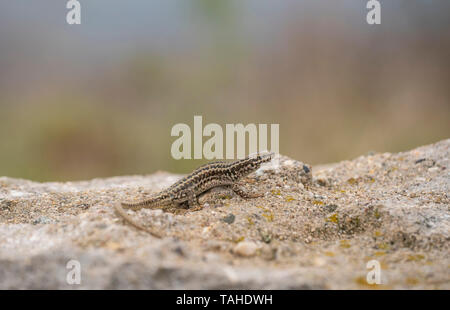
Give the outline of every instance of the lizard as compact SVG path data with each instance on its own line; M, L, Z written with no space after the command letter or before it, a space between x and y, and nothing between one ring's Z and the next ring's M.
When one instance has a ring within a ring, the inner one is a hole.
M264 163L270 162L275 154L271 152L264 152L252 155L242 159L231 162L219 161L212 162L199 167L191 173L167 188L145 200L137 202L121 202L114 205L116 212L131 225L139 229L147 232L156 237L161 238L161 234L156 232L141 225L129 216L124 209L130 209L136 211L142 208L149 208L160 207L170 205L180 206L187 203L188 207L194 210L198 210L202 208L199 204L197 199L200 195L213 188L218 187L228 187L238 195L243 198L256 198L261 197L265 194L245 192L239 185L239 181L251 173L257 170Z

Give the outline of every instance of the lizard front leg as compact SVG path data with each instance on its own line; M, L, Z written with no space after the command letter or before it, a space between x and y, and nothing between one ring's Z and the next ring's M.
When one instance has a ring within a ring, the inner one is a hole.
M175 198L174 197L174 201L178 203L178 207L179 206L187 204L187 208L191 211L195 211L200 210L203 208L199 203L196 195L195 194L194 190L188 190L181 195L181 197Z
M192 211L198 211L204 208L203 207L203 206L199 204L197 197L194 192L195 191L190 191L188 195L188 201L189 209Z

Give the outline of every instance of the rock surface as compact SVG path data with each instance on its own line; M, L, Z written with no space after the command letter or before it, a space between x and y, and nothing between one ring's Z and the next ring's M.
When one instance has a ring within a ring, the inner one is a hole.
M117 177L80 182L54 183L40 183L5 177L0 177L0 289L58 288L63 289L216 289L231 288L276 289L380 289L391 288L450 289L450 263L449 246L450 224L450 169L449 165L450 139L410 151L396 154L374 154L335 164L313 168L300 162L282 156L280 169L261 169L246 179L247 186L265 192L265 197L247 200L227 194L209 201L207 195L202 196L203 210L197 211L142 210L129 213L141 223L163 231L166 237L157 239L128 225L114 214L112 204L117 201L142 199L172 183L182 176L164 173L142 176ZM81 269L81 284L67 284L67 265L70 260L79 261ZM381 285L367 283L367 277L369 261L380 267Z

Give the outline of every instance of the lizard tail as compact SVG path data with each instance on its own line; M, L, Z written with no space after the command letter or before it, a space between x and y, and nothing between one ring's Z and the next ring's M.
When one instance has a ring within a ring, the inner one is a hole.
M155 201L155 199L150 199L146 200L137 202L122 202L121 204L122 208L125 207L126 209L130 209L135 211L142 208L142 207L150 205L153 205Z
M131 218L131 216L127 214L122 205L124 205L128 206L130 204L121 203L117 203L113 206L117 214L121 216L124 220L136 228L147 232L155 237L160 238L162 238L162 235L148 228L143 226L135 221L135 220Z

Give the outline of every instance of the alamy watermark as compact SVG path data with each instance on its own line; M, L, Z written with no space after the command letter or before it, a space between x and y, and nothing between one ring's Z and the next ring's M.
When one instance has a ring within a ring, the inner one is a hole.
M366 16L366 20L369 25L377 25L381 24L381 3L377 0L369 0L366 5L366 8L369 10ZM66 5L66 8L69 10L66 15L66 22L70 25L78 24L77 25L81 24L81 3L77 0L69 0Z
M369 11L366 16L366 20L369 25L372 25L381 24L381 5L379 1L375 0L369 0L366 5L366 7Z
M218 124L210 123L203 127L203 116L194 116L194 127L192 131L189 125L182 123L177 124L172 127L171 134L172 137L179 137L172 143L171 150L171 154L174 159L206 159L210 160L215 159L243 159L246 155L247 145L248 147L248 154L255 154L259 152L269 151L268 143L269 141L268 135L270 127L270 151L279 155L279 124L255 124L251 123L246 125L242 124L225 124L225 134L223 128ZM209 137L204 143L203 142L203 137ZM279 161L275 160L273 164L277 165ZM192 146L192 137L193 139L193 149Z
M66 8L70 10L66 13L66 22L70 25L79 24L77 25L81 24L81 5L79 1L75 0L69 0L66 5Z
M65 268L69 270L66 276L66 280L67 284L72 285L80 285L81 283L81 265L79 261L77 260L71 259L73 260L68 261Z
M371 260L367 262L366 267L370 271L367 273L366 280L369 285L382 284L381 279L381 266L379 261L377 260Z

